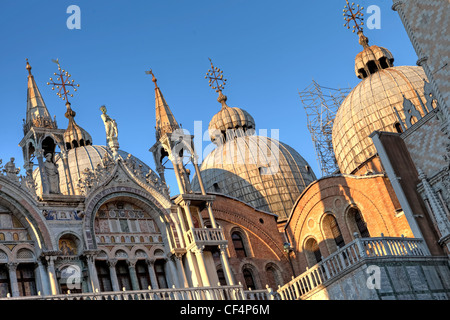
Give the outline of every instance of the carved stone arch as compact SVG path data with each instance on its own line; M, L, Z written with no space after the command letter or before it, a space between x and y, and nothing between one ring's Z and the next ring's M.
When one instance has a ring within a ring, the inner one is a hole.
M113 187L103 191L92 198L88 205L87 203L85 214L86 212L84 229L86 244L86 248L93 249L97 248L96 238L95 240L94 222L96 214L102 205L114 199L133 203L142 208L153 218L161 233L164 243L168 246L175 244L170 228L170 224L166 215L167 210L158 203L151 195L144 191L128 187Z
M168 252L165 247L159 245L155 245L150 248L150 253L149 257L166 257L168 253ZM157 255L158 251L162 251L163 253L163 255L162 256L158 254Z
M6 263L12 260L13 260L13 256L11 251L9 248L2 244L0 244L0 263Z
M133 258L137 259L141 259L145 258L145 259L150 257L150 253L146 246L142 245L134 245L130 251L130 257ZM137 255L141 252L142 252L147 256L145 257L141 257Z
M111 255L111 251L107 248L105 247L101 247L103 248L99 249L99 253L96 256L96 260L105 261L109 259L111 259L114 257Z
M32 263L36 261L36 255L35 250L33 246L29 244L19 244L13 248L12 252L11 252L15 262L30 263Z
M131 251L125 246L115 246L115 247L111 249L111 256L120 260L127 260L131 258ZM125 256L120 252L124 252L126 256Z
M15 193L14 197L6 192L9 191L5 188L0 189L0 205L8 209L20 222L27 230L32 240L36 245L34 249L36 257L44 250L54 250L55 245L48 229L48 227L42 215L38 212L36 208L24 199L19 197Z

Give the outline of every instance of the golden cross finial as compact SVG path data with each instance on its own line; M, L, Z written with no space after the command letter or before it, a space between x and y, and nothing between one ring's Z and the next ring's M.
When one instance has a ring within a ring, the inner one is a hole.
M55 72L54 75L57 76L56 82L57 81L61 81L58 83L53 81L52 77L50 80L52 82L47 82L47 85L52 85L52 90L55 90L55 85L58 90L57 95L64 100L68 102L68 96L73 97L73 93L72 95L69 90L68 87L72 87L75 92L77 91L77 87L79 87L79 84L74 84L74 80L69 79L71 76L66 70L62 69L59 63L59 61L57 58L56 60L52 59L52 62L56 63L58 66L58 73Z
M217 92L221 93L224 88L226 84L227 79L223 79L223 71L213 65L212 61L209 57L210 64L211 62L211 67L206 74L205 79L209 79L209 86Z
M152 71L152 69L148 70L150 71L145 71L146 74L151 74L152 76L152 81L154 82L156 89L157 87L157 80Z
M344 6L343 13L344 19L346 22L343 26L350 30L350 24L353 20L354 24L352 30L353 34L357 29L357 33L359 36L359 43L365 48L369 47L368 42L368 38L364 35L363 31L364 19L362 10L365 8L357 4L355 9L355 3L350 4L348 0L346 0L347 5Z
M343 12L344 20L346 20L346 22L343 26L350 30L350 22L353 21L355 25L354 24L352 32L355 32L355 30L358 30L358 32L362 32L364 23L363 21L364 19L362 10L365 9L358 4L357 4L355 9L355 4L356 3L352 2L351 6L348 0L346 0L347 5L345 6L344 7Z

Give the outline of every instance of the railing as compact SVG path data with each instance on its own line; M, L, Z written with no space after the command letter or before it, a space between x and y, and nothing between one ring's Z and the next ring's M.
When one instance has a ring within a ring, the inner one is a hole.
M244 300L245 298L242 285L235 285L233 286L201 287L191 288L179 288L147 290L126 291L86 293L64 294L43 296L39 295L35 296L29 296L2 298L0 300Z
M335 252L317 264L283 286L277 290L283 300L295 300L322 284L333 279L342 274L348 269L364 259L373 257L392 256L425 256L429 254L422 239L400 237L402 238L386 237L381 237L375 238L357 238L353 241Z
M281 296L280 296L279 292L273 291L267 284L266 289L254 290L245 290L244 293L245 300L281 300Z
M221 228L191 228L187 233L187 238L188 236L189 243L198 242L205 242L203 243L212 242L218 242L227 241L224 237L223 232Z

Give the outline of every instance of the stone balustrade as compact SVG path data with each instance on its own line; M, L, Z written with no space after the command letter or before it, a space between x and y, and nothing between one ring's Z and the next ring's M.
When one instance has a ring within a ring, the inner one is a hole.
M197 287L191 288L180 288L158 289L123 291L86 293L64 294L41 296L43 295L0 298L0 300L244 300L245 297L242 285L235 285L233 286Z
M211 244L209 245L222 244L227 242L224 236L221 228L192 228L187 232L187 237L190 244L195 242L200 243L206 245Z
M295 300L299 299L305 294L321 285L325 285L351 268L363 260L374 257L395 257L428 256L429 253L422 239L400 237L382 237L372 238L358 238L338 250L283 286L278 288L278 292L281 296L283 300Z

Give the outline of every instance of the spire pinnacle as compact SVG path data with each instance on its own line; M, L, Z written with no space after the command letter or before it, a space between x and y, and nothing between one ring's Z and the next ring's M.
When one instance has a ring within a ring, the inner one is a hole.
M212 60L208 58L211 64L211 67L206 74L205 79L209 79L209 86L217 92L219 93L219 96L217 100L221 103L223 107L225 107L227 98L226 96L222 94L222 90L224 90L226 83L227 79L223 79L223 71L213 65Z
M31 127L38 127L57 128L56 121L52 120L46 106L42 96L33 76L31 72L31 66L29 63L28 59L26 59L26 68L28 72L27 95L27 103L26 120L24 124L24 133L27 133Z
M165 133L171 133L180 128L162 93L160 89L157 85L157 80L154 74L151 69L149 71L145 71L146 74L152 74L152 80L155 85L155 103L156 137L158 141Z
M364 35L363 31L364 19L362 10L365 8L357 4L355 9L355 3L353 2L350 4L348 0L346 0L346 5L344 6L343 13L344 19L346 22L343 26L350 30L350 23L353 22L354 24L352 28L353 34L356 30L359 37L359 42L364 48L368 48L368 38Z

